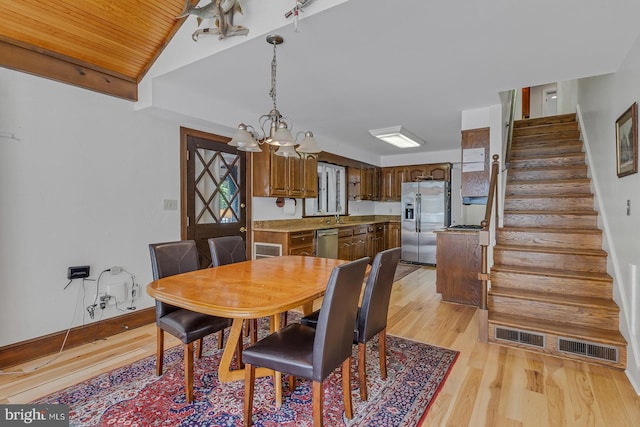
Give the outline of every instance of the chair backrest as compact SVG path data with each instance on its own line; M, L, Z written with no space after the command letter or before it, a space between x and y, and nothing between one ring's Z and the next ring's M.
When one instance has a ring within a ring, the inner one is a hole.
M213 267L245 261L247 260L246 251L244 241L241 236L226 236L208 239L212 262Z
M356 326L357 332L357 340L362 343L366 342L386 327L391 290L395 273L401 254L401 248L394 248L380 252L375 256L370 274L366 283L361 305Z
M369 258L365 257L336 267L332 272L327 287L319 314L313 350L313 381L321 381L352 354L353 332L353 326L356 320L357 306Z
M180 241L150 244L149 247L152 267L153 279L156 280L166 277L199 269L199 259L195 241L191 240ZM156 320L173 311L179 309L172 305L156 300Z

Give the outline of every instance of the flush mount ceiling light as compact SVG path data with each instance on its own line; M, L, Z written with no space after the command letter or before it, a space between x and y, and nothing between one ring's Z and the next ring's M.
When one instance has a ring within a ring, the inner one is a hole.
M271 89L269 93L274 106L268 114L259 117L259 130L243 123L239 124L235 133L229 145L237 147L239 151L258 152L262 151L258 145L266 143L278 147L277 155L287 157L298 155L298 153L309 154L319 153L320 151L311 131L298 132L295 138L291 133L289 125L291 121L281 115L276 105L276 72L277 68L276 53L276 46L283 43L283 38L275 34L266 36L266 41L273 46L273 58L271 64ZM298 135L305 135L300 142L296 142Z
M424 144L425 141L405 129L401 126L395 126L393 127L383 128L381 129L369 130L371 135L385 142L401 148L417 147Z

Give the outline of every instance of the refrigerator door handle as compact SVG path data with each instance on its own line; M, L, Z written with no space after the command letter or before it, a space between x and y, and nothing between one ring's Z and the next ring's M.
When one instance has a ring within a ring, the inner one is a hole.
M415 216L416 222L416 232L420 232L421 231L420 227L421 221L421 194L419 193L417 194L416 195L416 218Z

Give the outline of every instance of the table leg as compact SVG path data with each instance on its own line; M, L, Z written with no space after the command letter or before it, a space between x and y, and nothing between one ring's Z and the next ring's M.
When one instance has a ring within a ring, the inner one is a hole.
M225 383L233 381L244 380L244 369L231 369L231 363L235 353L238 343L242 339L243 319L235 318L230 329L229 337L225 345L218 371L219 379L221 383ZM256 378L274 375L272 370L264 368L256 368Z
M311 302L304 303L302 306L303 316L306 316L312 313L313 311L313 301L309 301Z
M276 408L280 408L282 404L282 373L275 370L274 375L274 389L276 404ZM280 329L281 327L281 317L279 313L278 314L271 316L270 327L272 333Z

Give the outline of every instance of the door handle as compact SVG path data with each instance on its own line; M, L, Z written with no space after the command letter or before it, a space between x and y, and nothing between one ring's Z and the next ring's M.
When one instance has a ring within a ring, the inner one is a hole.
M241 233L245 233L247 231L246 227L242 226L241 226L239 230Z

